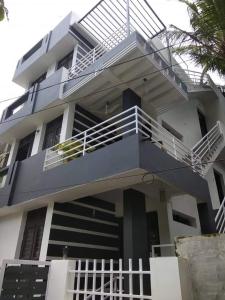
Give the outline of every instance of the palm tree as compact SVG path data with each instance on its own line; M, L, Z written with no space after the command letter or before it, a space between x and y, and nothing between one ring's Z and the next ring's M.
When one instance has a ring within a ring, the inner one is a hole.
M187 5L187 7L190 19L191 31L185 31L173 25L170 26L171 29L167 32L172 43L177 45L174 51L178 54L188 54L195 63L203 67L203 75L208 71L217 71L221 76L225 76L225 0L179 0Z
M8 10L5 6L4 4L4 0L0 0L0 21L2 21L5 17L6 16L8 20Z

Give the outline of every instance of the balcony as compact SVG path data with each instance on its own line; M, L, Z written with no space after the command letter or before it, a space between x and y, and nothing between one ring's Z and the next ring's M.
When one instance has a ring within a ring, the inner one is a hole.
M139 134L142 140L149 141L168 154L177 160L189 166L195 172L202 176L202 166L200 162L200 156L199 156L193 152L179 140L165 129L161 125L142 110L139 107L135 106L87 130L76 135L57 145L47 149L44 164L44 171L49 170L60 165L68 163L76 158L84 156L101 148L105 147L129 136L135 134Z
M23 87L27 89L31 83L37 79L41 74L45 73L50 66L65 56L65 51L71 51L77 43L76 39L72 36L70 30L70 26L74 21L74 16L70 13L51 31L46 35L19 60L14 74L13 81ZM65 50L65 44L67 48Z

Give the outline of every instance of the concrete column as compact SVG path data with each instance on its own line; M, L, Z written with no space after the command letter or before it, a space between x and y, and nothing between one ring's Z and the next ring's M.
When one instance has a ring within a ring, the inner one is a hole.
M74 261L64 260L53 260L52 262L51 260L51 265L49 270L48 283L46 296L46 300L73 300L73 295L72 293L68 293L68 290L74 290L74 282L75 274L68 273L70 269L75 269L75 259Z
M74 48L73 54L72 65L73 67L76 63L77 57L78 48L78 45L77 44Z
M138 191L131 189L128 190L124 191L123 197L124 209L123 233L124 241L124 259L126 260L130 258L134 259L143 258L148 258L147 235L147 221L145 207L145 195Z
M75 105L74 103L68 103L67 106L64 111L62 125L60 137L60 142L64 142L67 139L71 137L72 137L73 125L74 121Z
M147 265L148 261L148 257L147 232L147 222L145 206L145 195L137 190L129 189L124 191L123 198L124 208L123 231L123 247L124 265L125 269L129 269L128 259L132 258L133 265L133 269L138 270L139 268L138 259L141 258L143 259L143 268L145 269ZM133 293L139 293L138 276L133 276ZM125 291L129 292L129 280L128 276L125 276ZM145 277L144 280L144 290L147 291L149 286Z
M160 191L159 212L158 210L159 226L160 240L160 244L170 244L172 243L171 238L170 228L169 221L169 212L168 211L170 203L169 204L166 198L165 191ZM174 248L166 247L167 248L162 248L160 249L162 257L163 256L168 256L174 254Z
M41 261L45 261L47 258L47 254L49 239L51 227L52 221L53 211L54 207L54 203L49 203L48 206L47 210L46 215L45 221L43 234L42 238L42 242L41 247L39 259Z
M19 144L19 140L15 139L14 140L12 143L10 151L8 160L7 165L8 166L15 161L18 149Z
M51 75L55 73L56 69L56 63L55 63L48 68L46 78L50 77Z
M138 96L133 90L129 89L128 89L124 91L123 90L122 97L122 107L123 111L124 111L134 106L137 106L141 108L141 97Z
M43 124L39 126L36 131L33 144L31 155L32 156L36 154L42 150L42 148L44 140L45 132L46 128L46 124Z

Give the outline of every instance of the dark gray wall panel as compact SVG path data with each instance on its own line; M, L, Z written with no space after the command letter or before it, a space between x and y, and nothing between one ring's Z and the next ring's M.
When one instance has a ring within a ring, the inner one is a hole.
M136 169L139 165L138 136L134 135L125 139L93 152L87 154L83 157L78 158L66 164L54 168L48 171L43 172L43 164L45 156L45 151L44 151L21 162L19 171L15 185L15 192L12 200L12 204L18 204L31 199L59 191L69 187L84 184L90 182L130 170Z

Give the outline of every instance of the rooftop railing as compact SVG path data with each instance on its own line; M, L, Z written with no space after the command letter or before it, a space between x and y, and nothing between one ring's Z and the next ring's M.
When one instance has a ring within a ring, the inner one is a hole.
M160 148L161 150L166 152L173 157L191 167L193 171L202 174L202 168L198 156L194 153L178 139L142 110L139 107L135 106L113 117L74 136L62 143L56 145L46 150L46 155L44 163L44 170L48 170L55 167L69 162L75 159L86 155L103 147L105 147L126 137L132 134L140 134L144 141L150 141Z

